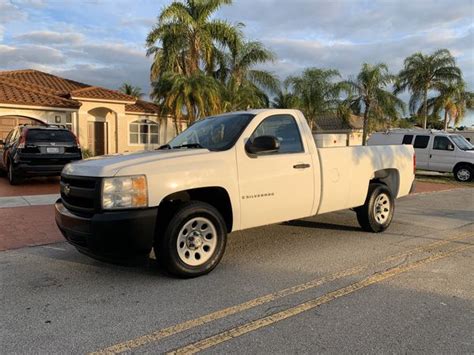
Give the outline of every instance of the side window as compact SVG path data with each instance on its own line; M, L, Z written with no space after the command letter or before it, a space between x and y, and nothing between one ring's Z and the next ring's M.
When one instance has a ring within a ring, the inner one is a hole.
M298 126L294 118L289 115L276 115L267 118L261 122L250 138L250 140L260 136L274 136L280 141L280 147L278 153L295 153L304 151Z
M436 150L445 150L447 151L454 150L454 147L450 140L446 137L440 136L438 136L434 138L433 149Z
M413 144L412 143L413 139L413 135L404 135L403 139L402 144L407 145Z
M415 149L423 149L427 148L429 142L430 136L421 135L417 135L416 137L413 145Z

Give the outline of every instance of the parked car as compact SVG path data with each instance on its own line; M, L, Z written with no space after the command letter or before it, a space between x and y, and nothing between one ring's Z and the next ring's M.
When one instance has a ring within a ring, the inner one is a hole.
M198 121L159 150L90 159L69 164L64 168L61 179L61 198L55 204L55 220L65 238L81 252L100 259L119 261L148 255L153 247L158 260L170 273L183 277L199 276L210 272L222 259L228 233L249 228L307 217L337 210L353 208L362 229L372 232L382 232L388 228L393 218L395 199L410 193L414 180L414 148L408 145L371 147L361 146L318 148L306 120L300 111L267 109L224 114Z
M79 143L75 135L67 129L55 126L18 126L9 133L4 142L0 141L0 167L6 171L9 182L13 185L19 183L23 178L35 176L58 176L65 165L73 161L81 160L82 156Z
M474 146L462 136L458 134L449 133L444 131L413 129L398 129L385 132L377 132L373 134L368 141L368 146L379 145L413 145L416 154L417 166L418 169L442 172L452 172L457 180L461 182L468 182L473 180L474 170Z

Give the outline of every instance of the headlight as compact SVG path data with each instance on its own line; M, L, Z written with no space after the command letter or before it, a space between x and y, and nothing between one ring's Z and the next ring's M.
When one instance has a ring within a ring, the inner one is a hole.
M102 186L102 205L103 209L122 209L133 208L148 207L147 179L143 174L138 176L119 177L109 178L104 178Z

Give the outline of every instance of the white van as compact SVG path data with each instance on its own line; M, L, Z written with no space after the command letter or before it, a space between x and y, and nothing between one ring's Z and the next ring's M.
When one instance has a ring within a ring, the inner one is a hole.
M396 129L383 132L377 132L373 134L368 141L368 145L383 145L406 144L413 145L416 153L417 165L418 169L435 171L440 172L452 172L457 180L463 182L468 182L473 180L474 168L474 146L461 135L450 133L443 131L416 129Z

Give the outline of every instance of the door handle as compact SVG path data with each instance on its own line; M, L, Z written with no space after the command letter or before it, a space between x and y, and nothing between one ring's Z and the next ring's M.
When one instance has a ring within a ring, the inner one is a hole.
M304 164L297 164L292 167L295 169L303 169L310 168L310 164L306 164L302 163Z

